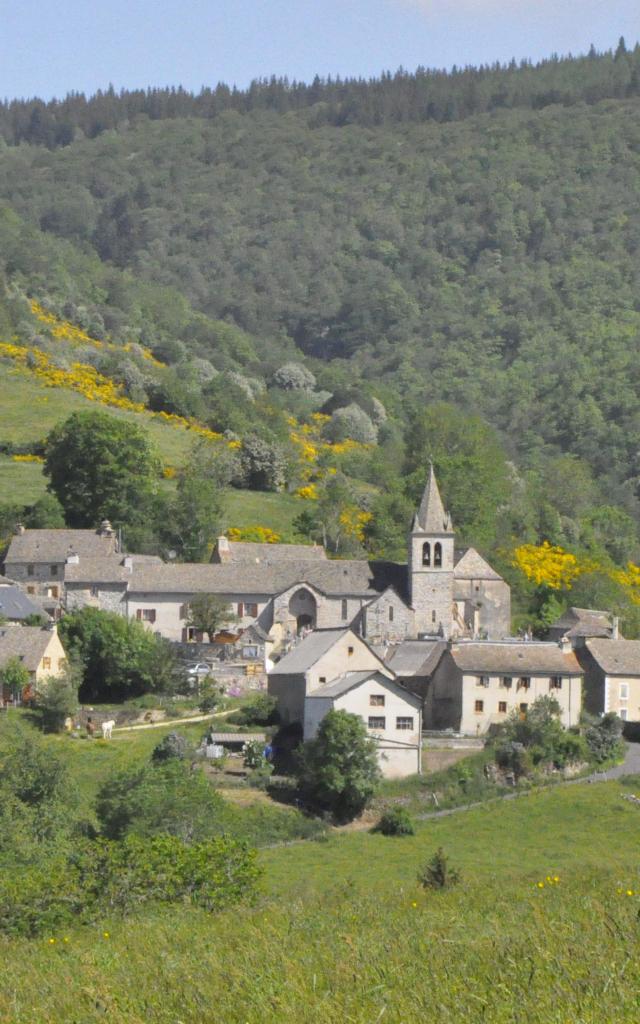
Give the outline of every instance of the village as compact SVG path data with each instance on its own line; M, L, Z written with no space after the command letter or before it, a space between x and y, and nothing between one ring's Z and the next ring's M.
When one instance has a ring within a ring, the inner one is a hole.
M546 640L511 636L510 588L474 548L457 549L454 526L443 504L432 466L408 538L408 564L329 559L321 546L235 542L219 536L209 563L174 563L121 550L117 533L106 520L94 530L16 528L6 555L0 586L0 672L17 660L28 675L28 684L17 687L3 673L2 706L26 703L50 679L66 672L66 654L56 628L64 615L87 607L133 619L170 643L193 686L206 675L246 690L263 689L276 701L278 721L298 742L313 739L329 710L343 710L359 717L375 743L382 776L404 778L422 771L423 736L485 738L515 715L524 720L536 700L553 697L564 729L576 729L583 711L599 717L613 712L629 729L640 720L640 641L622 639L616 618L605 610L572 608L552 625ZM193 624L192 605L211 598L228 617L211 636ZM215 733L217 745L238 743L236 734Z

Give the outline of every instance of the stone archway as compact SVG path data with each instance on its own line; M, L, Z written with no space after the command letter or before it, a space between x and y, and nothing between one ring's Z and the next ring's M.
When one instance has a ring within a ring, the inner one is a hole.
M295 591L290 598L288 608L290 617L295 620L297 633L301 633L304 629L315 629L317 618L317 605L316 600L312 593L306 588L302 587Z

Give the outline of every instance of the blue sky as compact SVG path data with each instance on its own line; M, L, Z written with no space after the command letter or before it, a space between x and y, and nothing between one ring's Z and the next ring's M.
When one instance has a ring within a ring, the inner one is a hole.
M62 95L71 90L91 92L112 82L116 88L179 83L192 90L221 81L244 86L253 78L273 74L310 81L314 74L375 75L386 69L451 66L527 57L538 59L552 53L585 52L593 41L598 49L613 47L622 34L630 45L640 38L640 0L314 0L107 0L101 4L85 0L0 0L0 97Z

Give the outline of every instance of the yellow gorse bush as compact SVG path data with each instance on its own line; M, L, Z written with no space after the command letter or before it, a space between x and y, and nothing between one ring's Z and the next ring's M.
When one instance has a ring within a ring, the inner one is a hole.
M249 541L252 542L274 544L280 542L281 536L269 527L256 525L240 528L230 527L226 533L228 539L233 542Z
M346 534L362 542L365 537L365 531L366 525L372 520L372 513L361 510L358 506L350 505L345 508L340 515L339 520L341 526Z
M12 456L12 460L16 462L23 463L44 463L44 457L33 454L17 454Z
M297 451L299 462L298 476L309 486L302 486L295 492L298 497L308 500L319 497L314 485L336 472L336 468L330 464L333 457L356 451L367 451L371 446L353 440L331 443L322 438L322 429L331 417L320 413L313 413L309 423L300 424L294 416L288 417L287 422L290 428L289 438ZM318 464L321 458L324 465Z
M633 603L640 604L640 567L629 561L625 568L602 566L592 559L578 557L558 546L552 546L546 541L539 545L522 545L515 549L512 564L520 570L530 580L537 584L557 590L570 590L575 582L581 575L591 572L601 572L623 588Z
M120 346L93 338L80 328L69 322L61 319L41 306L37 301L32 300L30 304L31 311L38 321L46 326L53 337L71 344L90 346L99 349L129 352L133 350L130 342ZM138 344L137 348L144 358L158 367L165 367L164 363L156 359L150 350Z

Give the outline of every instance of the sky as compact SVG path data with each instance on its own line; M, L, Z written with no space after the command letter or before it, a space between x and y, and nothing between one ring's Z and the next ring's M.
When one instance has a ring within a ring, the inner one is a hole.
M586 52L593 41L597 49L613 48L622 34L630 46L640 39L640 0L179 0L20 0L0 0L0 98L62 96L71 91L93 92L112 83L116 89L180 84L193 90L222 81L244 87L254 78L273 75L308 81L316 75L373 76L385 70L459 66L525 58L539 59L554 54Z

